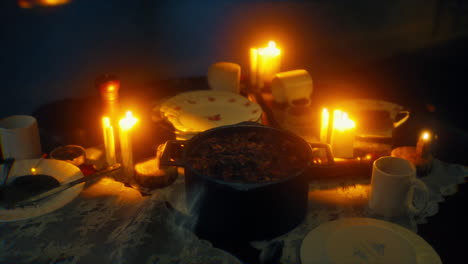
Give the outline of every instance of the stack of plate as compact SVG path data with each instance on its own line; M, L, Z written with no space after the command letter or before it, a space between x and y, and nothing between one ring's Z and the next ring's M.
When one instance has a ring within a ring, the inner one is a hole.
M246 121L261 122L262 110L259 105L238 94L232 92L205 90L200 91L184 92L170 98L162 103L159 107L156 107L152 110L158 112L174 126L177 139L186 140L203 131L213 128L226 125L230 125Z

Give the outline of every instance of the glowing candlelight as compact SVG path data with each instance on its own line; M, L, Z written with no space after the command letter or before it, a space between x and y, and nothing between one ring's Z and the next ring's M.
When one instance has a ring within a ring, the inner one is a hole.
M104 140L104 144L106 156L106 160L108 165L111 165L116 163L115 142L114 133L114 129L112 125L109 117L103 117L102 120L103 134Z
M275 41L269 41L268 46L263 48L250 48L250 79L252 87L258 88L260 89L264 87L265 83L271 83L274 75L280 71L281 57L281 51L276 45Z
M250 84L252 87L256 87L257 83L258 62L258 49L256 48L251 48L250 51Z
M348 114L340 110L335 110L333 114L333 127L331 137L331 145L334 157L343 158L352 158L354 149L355 127L355 123L353 120L349 119Z
M423 131L420 136L417 142L416 149L416 155L424 160L430 158L432 155L432 144L433 138L432 134L428 131Z
M123 171L125 180L128 184L132 180L134 172L133 163L133 157L131 137L131 131L134 126L137 123L138 119L134 117L130 111L127 111L126 116L119 121L120 130L119 131L121 152L122 162Z
M330 122L330 114L327 108L325 108L322 110L321 119L321 123L320 138L320 142L324 143L328 143L329 128Z

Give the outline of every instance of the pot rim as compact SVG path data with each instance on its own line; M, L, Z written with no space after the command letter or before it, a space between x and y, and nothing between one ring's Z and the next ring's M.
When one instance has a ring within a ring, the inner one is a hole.
M208 176L203 174L197 170L192 168L186 159L187 152L184 150L184 168L188 170L204 180L229 187L239 190L249 190L281 183L303 175L304 171L312 165L311 159L312 157L312 150L309 144L302 138L289 131L267 126L252 122L240 122L242 123L217 127L210 129L196 135L187 141L186 146L189 146L203 138L219 131L227 130L246 127L251 128L265 129L273 131L295 139L298 141L303 142L304 147L307 151L308 160L301 169L299 169L295 172L291 173L291 176L283 177L281 179L263 182L245 182L227 181Z

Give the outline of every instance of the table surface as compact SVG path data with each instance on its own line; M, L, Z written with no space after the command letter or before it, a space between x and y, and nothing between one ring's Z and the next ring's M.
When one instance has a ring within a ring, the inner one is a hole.
M468 128L466 124L461 99L454 94L450 95L456 102L447 100L445 95L438 95L433 89L440 89L441 83L453 88L447 90L451 92L458 90L452 87L460 85L462 77L454 80L452 75L445 78L438 76L439 84L430 86L431 73L427 72L429 68L419 64L414 64L414 77L409 78L408 67L398 70L400 66L419 60L410 60L402 54L402 58L384 62L382 67L373 70L373 72L380 70L384 72L395 71L386 78L395 77L394 81L379 90L393 89L387 94L378 92L367 94L369 98L389 100L411 108L412 116L404 125L395 131L393 146L415 145L418 131L428 127L436 131L439 137L435 156L445 162L468 165ZM68 144L76 144L88 147L102 144L100 137L100 98L96 97L65 100L41 107L33 115L37 117L41 132L41 140L44 152L49 152L56 146ZM191 90L207 89L206 80L202 77L162 81L146 90L132 92L131 96L123 89L121 99L128 98L128 102L122 101L122 105L134 103L133 99L137 98L140 111L136 114L142 117L141 125L135 133L135 160L143 160L154 156L156 146L174 137L173 132L160 122L153 122L151 109L159 101L180 92ZM459 263L460 258L465 258L463 241L455 238L466 237L468 216L460 211L468 200L467 184L460 184L456 193L447 197L439 206L439 213L427 219L427 223L418 225L418 234L431 244L441 257L443 263ZM224 248L247 263L258 263L259 250L245 245L233 245ZM316 81L313 100L321 102L335 99L323 91L334 89L331 84ZM408 92L408 85L419 87ZM439 69L434 66L432 70L435 76ZM369 79L375 78L376 82L381 81L376 76L368 76ZM437 112L427 105L437 106ZM422 94L427 90L433 96ZM459 67L455 64L456 71L460 73ZM363 94L355 93L359 96Z

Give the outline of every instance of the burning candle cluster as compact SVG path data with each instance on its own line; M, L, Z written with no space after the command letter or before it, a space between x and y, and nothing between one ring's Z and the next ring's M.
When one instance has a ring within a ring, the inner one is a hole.
M279 49L274 41L269 41L268 46L261 48L250 48L250 84L252 88L257 89L262 89L265 85L265 83L271 83L274 75L280 71L281 59L281 49Z
M329 111L326 108L322 110L321 120L320 137L320 141L323 143L327 143L331 145L332 150L334 157L341 158L352 158L354 149L354 142L356 134L355 130L356 126L355 121L349 118L347 113L337 109L333 111L333 115L330 115Z
M123 171L123 180L127 183L131 183L134 173L133 162L132 131L138 120L137 118L133 116L131 111L127 111L124 117L120 117L119 93L120 83L115 76L109 75L105 75L97 80L97 86L100 92L103 104L102 131L107 165L112 165L118 162L117 151L117 146L120 146L120 162L122 163ZM118 128L119 141L117 143L115 138L116 128L117 126Z

